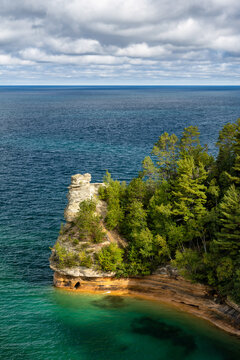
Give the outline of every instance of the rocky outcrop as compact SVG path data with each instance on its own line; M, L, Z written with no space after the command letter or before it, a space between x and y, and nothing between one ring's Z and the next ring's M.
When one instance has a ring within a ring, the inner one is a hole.
M81 174L72 175L71 180L71 185L69 186L68 203L64 213L66 223L61 230L56 243L52 250L52 253L50 259L50 266L52 270L60 273L65 276L76 277L94 278L105 277L113 277L116 273L101 271L95 261L95 256L103 247L115 242L122 248L126 245L126 241L115 231L109 231L105 226L104 221L107 211L107 204L98 198L98 191L101 186L106 186L102 183L91 183L91 175L87 173L83 175ZM90 241L87 238L79 240L79 229L75 222L79 211L79 206L81 202L88 199L92 199L96 200L96 215L98 215L100 219L100 226L105 235L103 239L100 243L95 243ZM88 267L78 265L76 266L59 266L59 263L56 249L56 245L60 245L61 249L77 259L79 258L79 254L84 252L86 256L91 257L92 264Z
M81 266L66 268L59 269L54 263L55 262L51 262L50 266L52 270L56 273L63 275L61 276L66 276L72 279L71 283L74 283L75 279L84 278L84 279L88 279L93 278L93 279L102 278L114 277L115 273L107 272L100 271L100 270L93 267L89 268Z
M65 210L64 215L67 222L71 222L74 221L79 210L79 205L82 201L93 198L93 197L97 195L99 187L104 184L98 183L90 183L91 181L91 175L87 173L83 175L81 174L72 175L71 180L71 184L69 187L68 200L68 204Z

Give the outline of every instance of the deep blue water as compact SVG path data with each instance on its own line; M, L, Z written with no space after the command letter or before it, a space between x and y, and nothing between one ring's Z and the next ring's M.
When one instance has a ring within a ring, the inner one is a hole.
M153 144L161 133L165 131L180 134L184 127L197 124L201 132L201 142L207 144L212 153L216 154L215 144L219 131L225 123L235 121L240 115L240 87L0 87L0 204L1 208L0 231L0 359L7 359L162 359L240 359L240 342L205 323L165 307L156 306L151 303L132 299L121 299L119 304L109 298L67 294L52 288L52 274L48 266L49 248L56 240L66 203L67 188L72 174L90 172L94 181L101 181L107 168L116 179L128 180L140 170L143 158L150 153Z

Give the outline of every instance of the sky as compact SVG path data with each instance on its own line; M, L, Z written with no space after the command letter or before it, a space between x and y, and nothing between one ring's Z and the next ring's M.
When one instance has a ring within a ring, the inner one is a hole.
M40 0L0 0L0 85L65 85L208 85L240 85L240 0Z

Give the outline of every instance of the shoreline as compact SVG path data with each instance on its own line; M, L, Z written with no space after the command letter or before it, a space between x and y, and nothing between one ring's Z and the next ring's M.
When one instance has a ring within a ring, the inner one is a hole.
M173 307L184 312L207 321L219 329L240 339L240 324L236 322L234 315L234 309L227 304L218 304L208 295L210 288L201 284L192 284L191 282L180 277L173 279L165 275L151 275L144 278L119 279L109 278L86 279L70 277L54 272L54 286L64 291L82 294L92 294L133 297L155 302ZM76 288L73 284L81 284Z

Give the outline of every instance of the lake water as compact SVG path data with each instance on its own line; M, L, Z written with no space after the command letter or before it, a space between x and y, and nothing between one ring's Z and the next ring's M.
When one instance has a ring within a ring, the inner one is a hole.
M115 178L128 181L140 171L142 159L150 153L152 146L162 132L174 132L179 135L184 127L197 124L201 132L201 142L208 144L211 153L216 154L215 144L219 131L225 123L235 121L240 115L240 87L0 87L0 203L1 207L0 232L0 359L47 359L51 360L60 359L102 360L109 359L189 359L234 360L240 358L240 341L216 329L207 323L178 311L146 301L128 298L117 298L109 296L89 296L65 292L52 288L52 273L47 262L50 255L49 246L53 245L57 237L66 204L67 187L73 174L91 172L93 181L101 181L107 168Z

